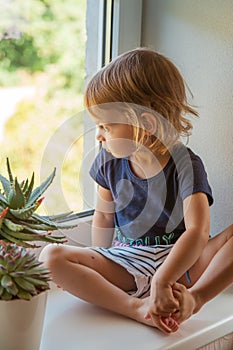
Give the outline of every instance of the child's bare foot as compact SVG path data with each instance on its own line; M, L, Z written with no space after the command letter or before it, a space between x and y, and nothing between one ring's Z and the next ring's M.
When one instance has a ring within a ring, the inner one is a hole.
M137 299L135 302L136 310L135 308L136 312L134 319L141 323L160 329L163 333L169 334L177 331L179 327L178 322L174 319L171 317L164 317L157 315L152 315L148 314L149 301L149 297L142 299Z
M184 285L177 283L175 283L173 287L173 292L174 296L178 299L179 303L179 310L176 311L172 316L179 324L183 322L193 315L196 311L196 306L197 306L194 298Z
M179 329L179 326L177 322L174 318L170 317L163 317L161 316L160 318L163 323L167 325L170 329L170 332L168 333L175 332Z

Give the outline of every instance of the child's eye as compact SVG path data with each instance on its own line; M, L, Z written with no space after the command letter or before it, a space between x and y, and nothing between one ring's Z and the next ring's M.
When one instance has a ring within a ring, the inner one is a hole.
M104 126L104 130L107 132L111 131L109 130L111 129L107 126Z
M102 130L106 131L104 132L109 132L110 130L110 128L106 125L99 125L99 129Z

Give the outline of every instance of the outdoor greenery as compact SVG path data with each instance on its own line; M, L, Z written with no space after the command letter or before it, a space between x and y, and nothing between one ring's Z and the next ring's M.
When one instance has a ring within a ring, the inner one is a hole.
M82 101L83 88L85 73L85 44L86 40L85 25L86 0L31 0L26 2L26 8L21 1L14 1L14 13L8 7L7 12L8 23L0 25L0 88L9 88L9 97L13 87L29 87L32 92L29 97L25 98L19 102L13 114L9 116L5 125L4 136L1 142L1 153L0 166L3 170L6 157L10 158L15 170L22 179L32 168L37 174L41 174L41 162L45 148L59 126L72 116L80 112L83 108ZM82 140L79 138L70 151L63 163L62 186L68 202L72 210L82 210L82 201L74 187L77 182L77 170L80 166L82 154ZM81 135L82 119L81 114L78 118L77 135ZM34 181L39 184L39 178ZM60 199L54 198L55 203ZM12 25L14 30L12 36ZM16 20L20 18L20 22ZM52 166L48 171L52 170Z

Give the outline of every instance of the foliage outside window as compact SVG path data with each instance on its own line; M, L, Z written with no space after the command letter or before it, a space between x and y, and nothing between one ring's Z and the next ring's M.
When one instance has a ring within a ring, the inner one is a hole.
M12 6L8 6L11 2L4 2L0 16L0 97L5 104L0 107L4 114L4 107L11 107L11 97L21 93L25 96L16 104L12 112L5 121L3 134L0 141L1 151L0 167L5 168L6 156L10 159L15 173L19 174L19 178L23 179L29 171L40 174L41 161L45 147L59 126L72 116L80 112L83 108L82 99L85 70L85 52L86 34L85 30L86 16L86 0L36 0L24 1L14 0ZM77 172L82 160L83 146L82 138L79 138L71 148L64 160L62 172L62 186L66 199L73 211L82 211L82 199L78 187ZM78 115L80 123L77 133L82 134L82 117ZM56 210L60 209L55 196ZM2 114L1 119L6 118ZM39 183L40 179L35 180Z

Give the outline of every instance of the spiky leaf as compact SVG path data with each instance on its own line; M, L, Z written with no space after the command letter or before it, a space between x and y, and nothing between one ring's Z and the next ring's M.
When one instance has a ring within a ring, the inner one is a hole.
M28 207L26 207L22 209L11 209L9 210L10 212L15 218L24 220L30 217L38 207L37 203Z
M14 182L12 173L9 160L7 157L7 167L9 179L10 182L13 186L13 182Z
M34 172L33 172L29 186L25 189L25 195L26 201L27 203L31 195L33 189L34 183Z
M0 239L26 247L36 247L36 245L29 244L28 241L41 241L55 243L65 243L65 236L61 235L53 235L51 231L76 227L78 224L71 224L68 222L60 222L62 219L67 217L71 212L48 216L37 215L35 212L41 203L43 199L41 195L48 187L52 182L55 175L56 168L42 184L33 190L34 182L34 174L33 172L30 181L27 179L19 183L16 177L14 181L9 160L7 157L7 167L9 180L4 177L0 178L4 184L5 190L5 196L0 192Z
M10 208L15 209L19 209L24 207L26 203L24 194L23 193L17 180L15 177L14 186L12 185L9 191L7 198L8 204Z
M25 206L26 202L25 197L21 188L17 180L17 176L15 179L15 190L17 198L18 206L17 208L23 208Z
M10 181L0 174L0 180L1 182L6 196L8 196L9 192L11 188L11 186Z
M27 206L30 206L35 203L37 199L41 196L50 185L55 177L56 170L54 167L54 169L50 176L38 187L34 190L32 192L27 204Z
M1 192L0 193L0 204L5 208L7 205L8 207L8 202L4 196L3 196Z
M44 216L44 218L45 218L51 221L55 221L60 220L64 218L65 218L73 213L73 211L68 211L70 212L66 212L53 215Z
M25 242L25 241L17 239L17 238L11 236L1 229L0 232L0 239L4 239L8 242L15 243L17 245L19 245L26 248L34 248L38 246L34 245L33 245Z

